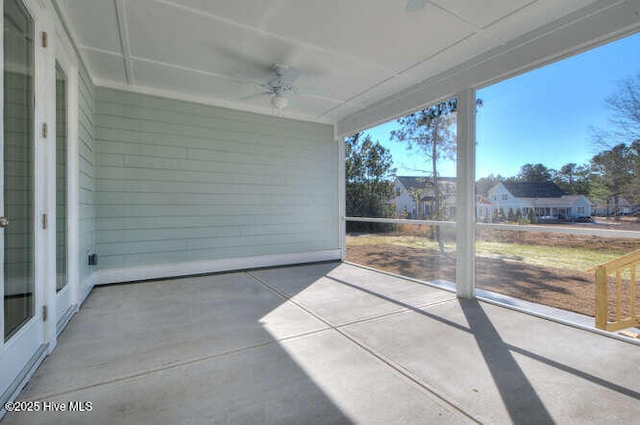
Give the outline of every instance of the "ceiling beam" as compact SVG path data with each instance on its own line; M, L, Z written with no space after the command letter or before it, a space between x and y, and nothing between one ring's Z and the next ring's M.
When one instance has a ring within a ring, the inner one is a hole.
M131 58L131 50L126 18L125 0L114 0L114 4L116 11L118 30L124 64L126 80L128 85L135 85L135 80Z
M94 83L94 79L93 75L95 75L84 55L82 51L79 47L76 41L78 39L77 35L67 22L66 16L61 7L58 0L52 0L51 3L55 12L55 15L65 34L69 40L73 49L75 52L82 66L86 71L92 84Z

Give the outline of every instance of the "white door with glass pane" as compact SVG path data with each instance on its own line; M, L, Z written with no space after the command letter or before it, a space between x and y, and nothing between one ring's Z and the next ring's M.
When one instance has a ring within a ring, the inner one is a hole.
M69 267L68 198L68 111L68 81L67 74L60 61L56 61L55 73L56 77L56 132L55 137L56 141L55 166L55 233L56 247L55 251L56 277L56 320L58 331L73 312L71 286L69 282Z
M21 372L29 369L29 364L42 355L45 349L42 317L43 291L38 263L41 258L38 250L40 234L39 224L38 179L43 177L37 166L40 153L37 146L35 93L36 89L36 23L30 10L19 0L3 0L4 29L3 34L3 121L0 169L0 198L0 252L2 256L0 275L0 295L3 299L0 314L2 333L0 340L0 402L4 402L16 392Z

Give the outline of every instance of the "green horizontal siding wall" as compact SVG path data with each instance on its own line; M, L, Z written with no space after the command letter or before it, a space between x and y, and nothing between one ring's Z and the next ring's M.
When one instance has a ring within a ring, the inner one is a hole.
M78 93L79 113L78 137L79 141L79 249L79 280L81 285L90 283L86 280L94 270L88 265L87 254L95 252L95 229L96 223L95 212L95 197L96 183L95 178L96 156L94 115L95 115L95 89L84 67L81 67L79 77L79 89ZM85 291L87 287L82 287L81 291Z
M333 142L333 126L285 119L98 87L96 94L97 184L96 200L97 250L100 269L284 254L291 254L338 249L338 144Z

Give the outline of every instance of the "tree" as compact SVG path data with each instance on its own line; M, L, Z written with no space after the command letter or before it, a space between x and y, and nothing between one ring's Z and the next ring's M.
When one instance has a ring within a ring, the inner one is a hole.
M393 217L395 212L391 201L394 195L392 181L395 171L392 167L393 161L389 150L377 142L373 142L369 134L357 133L345 140L346 203L346 215L369 217Z
M517 176L517 180L525 182L545 182L552 181L552 177L555 172L555 170L548 169L547 167L540 163L536 164L531 164L529 163L522 166L518 175Z
M533 208L528 208L527 217L528 221L533 224L534 223L536 222L536 216L535 212Z
M640 140L640 71L634 76L627 77L621 80L616 83L615 91L605 100L605 104L611 113L610 122L613 127L611 131L606 131L599 129L593 129L594 137L596 144L606 148L610 148L618 144L623 143L628 144L634 141Z
M410 196L414 203L416 207L416 216L415 218L419 220L423 218L422 201L427 192L427 178L419 178L415 180L421 185L414 187L409 187L407 190L408 195Z
M573 184L575 172L577 167L577 163L568 163L561 167L558 173L557 178L562 181L566 183L569 187Z
M622 196L630 202L636 202L640 201L638 191L640 181L638 175L640 168L640 141L635 141L629 146L623 143L617 145L607 150L600 152L591 159L592 178L591 187L591 196L604 202L612 198L614 205L614 214L619 214L619 201Z
M498 221L498 210L494 209L492 212L491 217L491 222L493 223L497 223Z
M454 98L402 117L397 120L400 128L391 132L390 139L406 144L409 151L414 149L424 155L431 163L431 175L434 194L431 218L437 220L443 219L443 195L442 188L438 182L438 161L455 159L456 148L455 129L457 106L457 99ZM442 252L445 249L440 237L439 227L435 226L435 234ZM478 107L482 105L482 101L478 99L476 103Z
M619 144L608 150L602 152L594 156L591 161L594 173L593 178L592 194L603 202L613 198L614 204L614 214L618 215L619 207L619 198L624 193L626 184L628 180L628 167L625 163L627 154L627 148L625 144Z
M634 204L640 202L640 72L632 76L628 77L617 82L615 91L604 101L611 114L610 118L611 130L592 129L594 145L602 150L591 159L593 177L590 192L592 196L606 202L613 198L615 214L619 212L619 198L623 197Z
M576 194L589 195L590 191L591 169L589 164L579 165L574 163L570 163L562 166L555 176L554 182L559 187L567 194Z
M505 181L505 177L504 179L501 175L495 176L492 174L487 175L489 176L478 179L476 183L476 193L483 196L488 196L488 191L499 183Z
M406 143L409 150L417 150L431 161L431 172L434 191L434 205L431 210L438 216L442 199L441 189L438 183L438 173L437 168L438 160L445 159L454 159L456 150L454 126L455 122L455 113L457 109L457 98L430 107L399 118L396 122L402 127L392 131L390 136L391 140ZM434 216L433 219L439 219L442 217Z
M520 208L517 208L515 215L515 222L519 224L522 224L523 218L522 213Z
M629 181L628 189L626 194L629 201L635 204L640 204L640 139L633 141L629 146L631 173L631 177Z

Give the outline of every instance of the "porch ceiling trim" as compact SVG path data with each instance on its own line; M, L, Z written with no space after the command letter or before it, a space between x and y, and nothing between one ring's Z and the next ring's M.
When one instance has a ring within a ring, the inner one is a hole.
M306 115L287 110L286 114L266 113L263 108L255 107L249 105L239 109L237 103L209 97L188 94L171 90L167 90L142 86L134 86L126 84L118 83L94 77L92 83L99 87L159 97L217 107L275 117L315 123L334 125L335 123L331 118L313 119Z
M388 97L374 105L354 113L336 122L336 134L340 137L345 137L357 132L388 121L421 108L452 97L465 88L477 89L606 43L640 30L640 2L636 0L624 0L613 2L609 0L601 0L483 54L411 87Z

